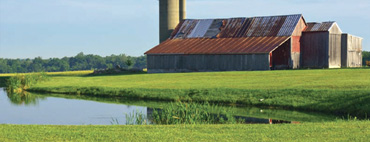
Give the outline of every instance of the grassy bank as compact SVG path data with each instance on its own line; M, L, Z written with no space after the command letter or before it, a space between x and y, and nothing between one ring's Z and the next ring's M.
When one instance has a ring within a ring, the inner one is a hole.
M370 108L370 69L331 69L329 70L298 70L276 71L233 72L192 73L162 74L145 74L93 76L83 75L55 75L48 81L40 83L30 88L28 91L70 94L79 94L103 97L124 97L140 99L172 101L176 100L189 101L203 101L232 104L250 105L264 107L274 107L303 110L337 113L345 115L349 114L353 116L369 116Z
M93 73L92 69L91 71L76 71L60 72L47 72L46 74L50 75L51 76L83 76ZM9 78L13 76L21 75L25 75L34 74L32 73L7 73L5 74L0 74L0 87L6 87L6 83Z
M368 141L370 137L370 125L368 121L355 121L351 122L341 122L319 123L310 123L295 125L189 125L151 126L54 126L20 125L0 125L0 141L298 141Z

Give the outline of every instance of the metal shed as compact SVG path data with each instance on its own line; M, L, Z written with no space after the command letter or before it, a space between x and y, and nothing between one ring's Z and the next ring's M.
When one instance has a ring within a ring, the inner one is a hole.
M205 71L231 71L254 70L287 69L299 68L300 64L300 50L301 52L300 42L302 31L307 25L302 15L296 15L274 16L263 17L241 18L219 19L188 19L180 22L180 23L168 39L145 53L147 56L148 73L168 72L182 72Z
M342 50L341 54L342 58L342 67L362 67L362 38L358 37L348 34L342 34Z
M322 23L308 23L307 28L303 32L301 40L301 64L303 68L341 68L341 46L342 32L336 22L324 22Z

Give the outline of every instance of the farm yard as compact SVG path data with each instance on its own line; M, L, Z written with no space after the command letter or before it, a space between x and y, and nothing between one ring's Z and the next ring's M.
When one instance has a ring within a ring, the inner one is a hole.
M70 1L22 1L0 0L0 142L25 141L200 141L361 141L370 141L370 52L368 28L370 21L366 13L370 13L370 2L362 0L333 2L329 1L304 1L296 2L279 0L261 1L236 1L219 0L215 1L175 0L137 1L133 0L87 1L80 0Z
M299 124L278 124L271 126L264 124L228 124L188 125L178 124L174 125L124 126L74 126L26 125L0 125L1 140L18 140L26 136L30 140L49 140L53 139L86 140L95 140L120 139L124 137L128 140L144 140L148 138L170 138L169 132L176 131L170 135L176 135L179 140L205 139L211 136L223 136L239 140L249 137L256 136L250 140L261 140L259 141L305 139L309 141L326 137L331 140L365 140L369 134L368 121L370 109L369 103L370 99L370 70L366 68L359 69L343 69L263 71L241 72L213 72L158 74L145 74L91 75L92 71L46 73L48 79L34 84L25 90L35 93L46 93L45 97L50 96L48 93L67 94L61 98L67 98L98 101L102 98L107 98L105 102L118 104L122 103L126 104L128 100L147 100L155 103L128 103L133 105L146 106L154 108L169 108L166 104L159 102L197 102L201 103L206 102L223 106L239 106L231 109L235 115L262 118L268 117L257 113L251 109L243 108L243 106L253 106L265 109L270 118L299 121ZM59 133L64 129L74 129L76 133L81 133L81 136L71 137L72 133L67 132ZM303 112L316 112L329 114L333 116L326 116L308 115ZM16 135L5 137L7 131L19 131ZM134 133L126 134L118 134L112 131L132 131ZM49 131L51 135L40 137L37 136L44 131ZM153 130L166 132L164 137L153 132ZM1 78L8 78L17 74L2 74ZM352 136L338 135L346 132L357 134ZM233 130L223 135L218 134L226 129ZM293 134L288 137L279 137L278 134L289 134ZM322 131L333 130L326 133L317 133L318 128ZM183 137L188 133L194 133L193 137ZM289 110L304 111L290 113ZM240 135L240 133L248 133L248 135ZM257 130L259 133L249 133ZM287 112L277 111L279 109Z

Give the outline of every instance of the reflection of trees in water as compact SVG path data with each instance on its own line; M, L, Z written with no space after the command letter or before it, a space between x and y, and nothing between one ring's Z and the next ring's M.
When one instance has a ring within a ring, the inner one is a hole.
M42 99L44 99L44 97L42 97L34 95L31 94L26 92L21 92L23 93L7 93L7 95L11 103L17 105L37 105L39 100Z

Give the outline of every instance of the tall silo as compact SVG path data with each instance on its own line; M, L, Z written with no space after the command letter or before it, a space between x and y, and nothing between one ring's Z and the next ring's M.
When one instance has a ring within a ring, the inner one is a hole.
M159 4L160 6L159 10L160 14L160 43L168 39L173 31L179 23L180 21L186 18L186 0L159 0Z
M186 0L180 0L180 21L184 20L185 18L186 20Z

